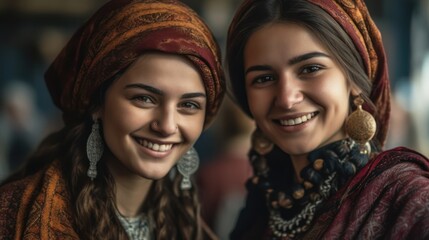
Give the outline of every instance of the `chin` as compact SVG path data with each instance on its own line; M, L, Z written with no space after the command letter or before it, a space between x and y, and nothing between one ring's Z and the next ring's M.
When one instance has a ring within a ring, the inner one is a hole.
M300 155L307 154L316 149L318 147L314 146L315 147L308 145L310 144L287 144L289 145L282 144L285 146L278 145L279 148L286 153L290 155Z
M140 176L147 179L155 180L159 180L165 177L168 173L168 171L153 171L149 172L145 171L138 174L140 175Z

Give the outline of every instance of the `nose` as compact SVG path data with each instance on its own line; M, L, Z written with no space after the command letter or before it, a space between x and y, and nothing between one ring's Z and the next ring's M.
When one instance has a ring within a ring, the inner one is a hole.
M152 130L156 132L162 136L169 136L175 134L178 130L178 126L175 115L174 110L168 109L164 109L166 110L160 111L156 114L159 115L151 122L150 126Z
M291 109L297 104L303 101L304 97L302 86L299 79L297 79L292 76L286 76L286 73L284 76L279 79L279 85L277 89L275 100L275 106L287 109Z

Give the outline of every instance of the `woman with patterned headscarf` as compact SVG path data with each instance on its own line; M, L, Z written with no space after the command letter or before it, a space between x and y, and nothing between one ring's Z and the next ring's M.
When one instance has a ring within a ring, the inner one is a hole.
M198 166L198 155L192 146L205 128L211 123L218 110L224 94L224 78L220 62L220 51L210 31L198 15L188 7L176 0L114 0L104 5L77 31L46 72L45 79L54 103L62 110L65 127L47 137L22 169L0 185L0 238L21 239L192 239L215 238L200 217L199 204L192 176Z
M248 115L254 118L256 125L249 156L255 175L246 184L248 191L247 201L230 239L422 239L429 239L429 163L427 158L412 150L401 147L386 151L381 149L385 143L390 111L390 93L386 59L379 31L371 19L363 0L245 0L238 9L229 29L227 43L227 66L233 94L237 102Z

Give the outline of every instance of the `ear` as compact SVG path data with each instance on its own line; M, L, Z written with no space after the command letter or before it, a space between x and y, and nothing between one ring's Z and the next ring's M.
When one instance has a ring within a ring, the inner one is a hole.
M95 111L97 112L92 113L92 119L94 122L100 119L101 119L102 115L102 111L101 109L99 110Z
M351 89L351 95L354 96L359 96L362 92L362 91L359 87L354 84L352 84Z

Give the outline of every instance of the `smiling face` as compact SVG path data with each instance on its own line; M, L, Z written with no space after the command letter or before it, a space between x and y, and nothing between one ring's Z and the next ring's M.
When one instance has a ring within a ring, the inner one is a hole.
M105 141L110 151L107 155L107 161L114 176L119 172L139 176L149 179L159 179L165 176L177 161L193 144L201 134L205 116L206 100L205 89L200 75L194 66L184 58L179 56L157 53L148 53L137 59L119 79L115 80L106 92L104 105L99 113L102 123Z
M347 137L342 127L349 111L349 102L350 88L345 76L333 58L320 43L307 29L296 24L288 23L275 23L263 27L251 35L245 47L244 56L245 86L250 110L258 126L266 136L284 151L292 156L302 156L315 149L337 140Z

